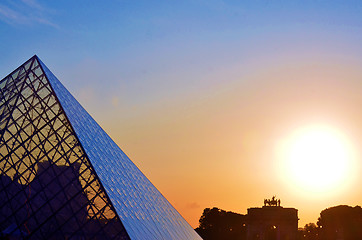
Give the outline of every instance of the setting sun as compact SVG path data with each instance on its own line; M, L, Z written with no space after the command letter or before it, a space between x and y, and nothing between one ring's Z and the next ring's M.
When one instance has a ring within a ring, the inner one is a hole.
M339 132L331 128L323 126L313 126L299 129L288 139L288 143L284 146L284 157L283 169L287 182L299 191L317 194L321 194L325 195L329 193L338 192L348 185L349 181L353 178L355 166L354 167L353 151L346 137Z

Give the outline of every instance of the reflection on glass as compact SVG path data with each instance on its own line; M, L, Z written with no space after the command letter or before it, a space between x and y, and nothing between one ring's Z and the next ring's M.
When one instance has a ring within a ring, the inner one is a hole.
M201 239L192 228L152 184L72 96L42 62L35 56L28 61L0 82L0 200L0 238L6 236L14 238L47 239Z
M0 152L1 156L0 169L0 200L0 228L2 237L41 239L90 239L129 239L119 219L116 215L81 147L69 123L36 59L32 58L8 77L1 81L1 104L0 109L1 139Z

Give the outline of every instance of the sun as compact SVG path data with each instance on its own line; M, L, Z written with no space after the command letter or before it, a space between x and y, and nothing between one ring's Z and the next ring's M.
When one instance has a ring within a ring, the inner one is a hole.
M330 127L324 126L308 126L295 131L288 140L283 150L282 173L285 177L284 180L297 191L301 191L316 194L324 194L337 192L347 185L353 174L355 166L353 158L353 152L347 138L340 132Z

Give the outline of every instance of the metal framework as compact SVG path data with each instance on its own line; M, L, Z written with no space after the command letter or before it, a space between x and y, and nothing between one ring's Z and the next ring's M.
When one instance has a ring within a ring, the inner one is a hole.
M104 190L84 152L37 59L33 57L7 77L0 82L1 91L0 120L1 137L0 154L1 159L0 166L1 179L0 192L0 212L0 227L4 234L26 237L33 239L57 239L80 238L110 239L112 238L129 239Z
M34 56L0 82L0 226L1 236L9 236L15 238L42 239L200 239L198 235L99 126L79 104L40 60Z

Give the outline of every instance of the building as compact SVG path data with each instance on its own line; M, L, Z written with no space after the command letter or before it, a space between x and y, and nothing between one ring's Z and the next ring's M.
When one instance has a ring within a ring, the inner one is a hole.
M12 239L143 239L201 239L192 228L102 129L65 88L37 56L33 57L0 81L0 236Z
M247 215L247 240L296 240L298 232L298 220L297 209L293 208L285 208L280 205L280 200L278 200L273 196L272 200L265 199L263 208L249 208Z

